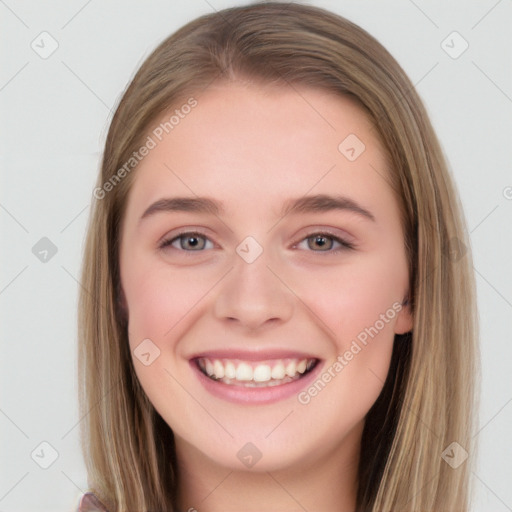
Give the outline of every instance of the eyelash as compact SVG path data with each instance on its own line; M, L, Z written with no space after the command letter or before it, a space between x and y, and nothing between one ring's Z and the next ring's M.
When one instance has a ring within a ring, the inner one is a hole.
M355 249L355 244L349 242L333 234L326 231L322 231L318 232L312 232L307 235L292 246L296 247L299 243L314 237L318 237L318 236L327 238L339 243L341 245L337 249L321 251L316 251L312 250L308 252L331 254L336 254L340 252ZM171 238L165 239L160 243L159 248L162 250L172 246L172 243L178 240L186 235L203 238L209 240L207 236L202 233L195 231L184 231ZM194 250L179 249L173 248L178 251L186 253L202 252L206 249Z

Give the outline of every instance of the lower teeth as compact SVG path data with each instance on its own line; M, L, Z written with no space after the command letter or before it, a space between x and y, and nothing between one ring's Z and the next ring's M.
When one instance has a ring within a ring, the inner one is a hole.
M212 380L217 382L221 382L228 385L234 385L246 387L267 387L280 385L295 381L307 374L310 370L306 370L303 374L298 374L294 377L285 376L283 379L272 379L268 381L261 382L257 382L252 380L248 381L240 381L235 379L231 379L224 377L218 380L216 377L207 375L201 368L202 373Z

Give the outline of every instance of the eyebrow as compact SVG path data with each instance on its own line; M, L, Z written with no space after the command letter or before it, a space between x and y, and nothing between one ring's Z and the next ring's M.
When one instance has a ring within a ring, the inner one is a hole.
M335 196L324 194L305 196L299 198L286 200L279 214L280 218L292 213L298 214L305 213L319 213L333 211L347 211L355 213L372 221L375 221L375 216L369 211L350 198L339 195ZM140 219L139 222L146 218L159 212L182 212L205 213L212 214L217 216L225 212L222 203L206 197L175 197L160 199L153 203L145 210Z
M145 218L160 212L184 212L207 213L218 215L224 211L224 210L220 203L214 200L204 197L198 197L194 198L188 197L176 197L172 198L166 198L160 199L153 203L145 210L140 219L140 222Z
M336 196L322 194L311 196L306 196L296 199L291 199L285 202L280 214L283 217L291 213L319 213L333 211L347 211L355 213L375 222L375 216L368 210L359 205L357 202L347 197L338 195Z

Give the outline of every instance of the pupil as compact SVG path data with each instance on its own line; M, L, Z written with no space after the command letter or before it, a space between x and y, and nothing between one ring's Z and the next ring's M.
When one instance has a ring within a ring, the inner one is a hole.
M199 238L195 236L189 236L181 240L184 240L183 246L186 248L190 248L194 249L199 247Z
M316 245L317 248L321 248L323 250L327 250L330 246L328 237L324 236L316 236L315 235L313 244Z

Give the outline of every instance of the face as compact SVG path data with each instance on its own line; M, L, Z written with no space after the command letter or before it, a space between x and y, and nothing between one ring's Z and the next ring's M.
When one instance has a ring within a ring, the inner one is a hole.
M386 180L388 172L384 151L363 111L348 99L310 88L265 87L237 83L212 85L163 137L158 130L149 133L156 144L137 166L122 226L120 253L121 280L128 317L129 342L136 374L152 404L174 432L179 457L195 457L228 468L270 471L314 464L353 450L359 441L366 414L379 395L388 372L394 336L412 329L412 320L407 307L401 305L408 291L408 273L398 203ZM168 120L172 111L155 124Z

